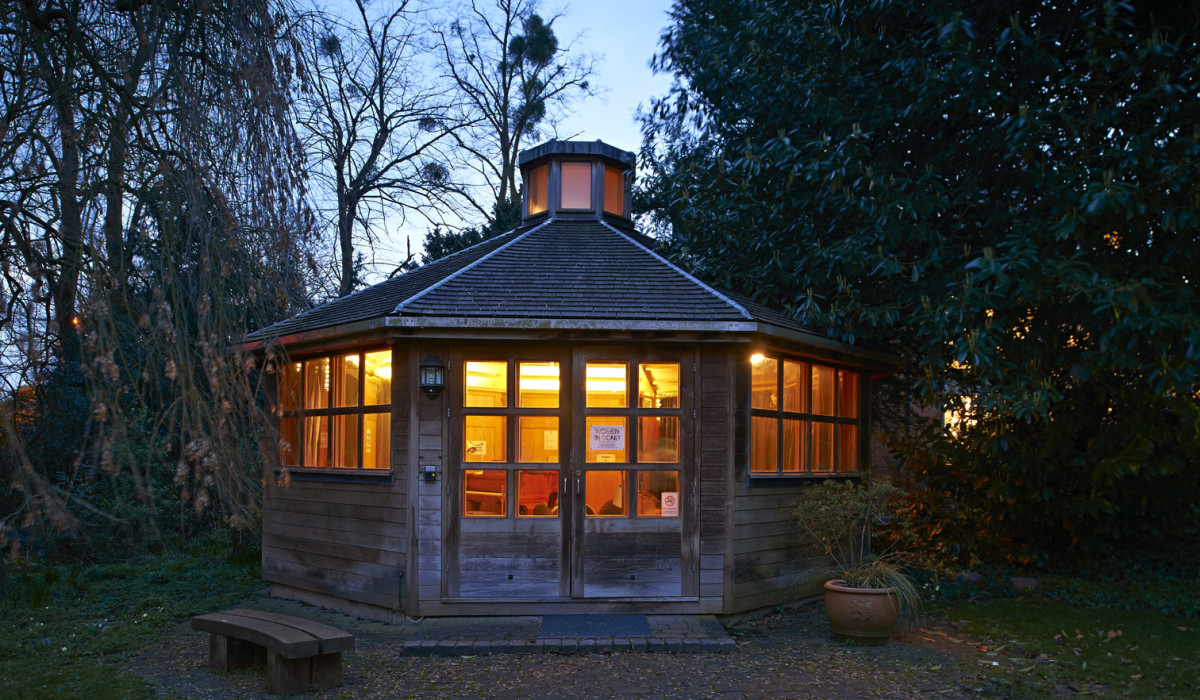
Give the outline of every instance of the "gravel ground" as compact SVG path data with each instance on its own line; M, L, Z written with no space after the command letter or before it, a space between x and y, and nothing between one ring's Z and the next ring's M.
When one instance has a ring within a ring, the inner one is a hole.
M274 600L278 610L333 624L356 634L357 650L346 655L342 688L300 696L310 698L930 698L1004 697L1003 686L988 677L991 664L975 647L974 643L943 622L927 621L882 647L866 648L831 642L820 604L781 611L728 626L738 645L734 651L684 654L627 652L592 654L495 655L449 658L395 656L396 642L403 629ZM207 670L207 635L192 631L186 623L167 632L157 645L126 663L128 668L144 678L160 697L197 698L266 698L262 668L217 675Z

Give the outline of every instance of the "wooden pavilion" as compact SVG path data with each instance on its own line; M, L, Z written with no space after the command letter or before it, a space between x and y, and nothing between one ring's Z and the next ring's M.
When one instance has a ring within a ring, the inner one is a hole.
M814 595L823 584L822 569L802 554L788 503L813 479L864 475L869 451L871 377L892 368L891 356L815 335L777 312L698 280L656 253L654 240L634 231L628 211L635 156L600 142L552 141L521 153L524 219L518 229L254 333L244 348L276 358L278 451L268 456L263 529L263 573L273 593L384 621L409 616L532 614L576 612L735 613Z

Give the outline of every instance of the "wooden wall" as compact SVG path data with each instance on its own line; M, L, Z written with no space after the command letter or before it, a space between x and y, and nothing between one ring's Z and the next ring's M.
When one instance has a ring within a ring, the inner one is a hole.
M263 525L263 578L291 595L305 592L334 597L389 610L403 609L407 546L407 496L409 487L411 382L403 379L414 372L410 347L401 345L394 347L393 365L391 446L393 470L388 476L373 473L336 475L325 478L280 478L275 455L268 456Z
M733 391L732 350L721 346L698 349L697 388L697 417L699 513L699 596L706 611L724 612L726 607L726 584L728 577L728 522L732 515L731 488L730 479L734 437L732 395Z
M732 469L732 525L730 535L731 564L725 613L733 614L793 601L822 593L825 577L822 559L815 559L802 547L800 529L790 516L790 503L808 483L796 481L750 487L749 479L749 348L745 348L731 358L734 368L741 367L746 371L732 373L735 411Z

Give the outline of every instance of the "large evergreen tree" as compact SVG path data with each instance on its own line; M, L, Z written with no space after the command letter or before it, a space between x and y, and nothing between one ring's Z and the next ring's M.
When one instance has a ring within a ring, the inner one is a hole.
M676 87L647 116L643 162L653 162L645 196L688 262L708 276L790 310L802 322L849 341L871 335L906 357L905 386L918 401L958 411L964 420L953 435L930 430L918 441L902 442L902 456L918 486L930 539L961 553L1039 561L1070 546L1090 551L1192 531L1197 526L1197 456L1200 451L1200 299L1195 288L1200 259L1200 12L1191 2L1019 2L940 0L765 2L754 0L678 0L656 67L677 74Z

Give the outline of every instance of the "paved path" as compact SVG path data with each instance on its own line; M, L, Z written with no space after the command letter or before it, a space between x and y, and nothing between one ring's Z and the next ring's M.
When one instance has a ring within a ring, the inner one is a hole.
M780 612L730 626L728 632L711 616L645 616L650 635L639 637L542 637L542 618L431 618L398 626L370 622L285 601L254 599L242 604L318 620L355 633L358 648L345 656L344 687L302 698L859 698L998 697L1004 695L970 641L943 626L919 628L883 647L865 648L831 642L820 604ZM190 698L267 698L261 669L215 675L207 670L207 638L183 624L166 634L159 644L130 662L130 669L147 680L159 696Z

